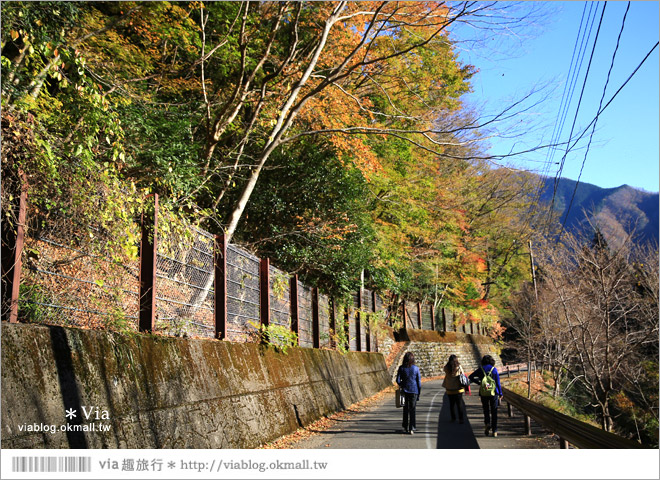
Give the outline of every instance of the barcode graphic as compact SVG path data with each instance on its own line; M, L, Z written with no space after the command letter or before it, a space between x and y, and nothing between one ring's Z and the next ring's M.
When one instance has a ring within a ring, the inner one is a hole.
M65 457L43 456L22 456L20 457L12 457L12 472L91 472L91 457Z

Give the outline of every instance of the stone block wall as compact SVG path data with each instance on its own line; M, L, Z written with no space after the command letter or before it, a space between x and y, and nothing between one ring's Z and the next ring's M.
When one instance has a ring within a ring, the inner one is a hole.
M412 352L415 357L415 363L420 369L421 376L424 378L444 376L443 368L451 354L456 354L465 372L469 374L480 366L481 358L488 353L494 358L498 367L502 365L498 348L489 337L455 332L435 332L409 329L404 332L399 332L400 339L408 343L404 346L405 352ZM391 376L394 381L398 367L404 356L400 355L398 362L389 367Z
M141 335L128 336L101 331L2 323L2 431L1 448L253 448L286 434L323 416L338 411L391 385L391 380L382 354L350 352L344 355L334 351L292 347L286 354L262 345ZM77 418L66 420L65 411L76 411ZM60 431L68 425L80 425L72 431ZM56 426L57 431L44 431L43 426ZM90 418L82 418L85 410L91 413Z
M469 374L480 366L480 360L484 355L489 354L495 359L497 366L501 366L501 361L497 352L492 344L481 344L461 343L457 344L445 343L412 342L407 346L407 351L413 352L422 377L429 377L444 376L443 368L451 354L456 354L466 374Z

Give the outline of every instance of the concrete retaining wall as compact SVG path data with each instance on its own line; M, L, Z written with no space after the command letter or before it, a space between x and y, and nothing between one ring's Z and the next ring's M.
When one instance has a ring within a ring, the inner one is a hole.
M2 323L2 448L253 448L288 433L323 416L344 408L392 384L382 354L350 352L345 356L333 351L296 348L285 354L261 345L137 335L127 336L105 332L44 326ZM76 410L77 417L67 422L80 427L67 427L66 410ZM83 429L87 431L44 431L44 427ZM90 418L81 418L86 410ZM109 431L97 431L105 426Z

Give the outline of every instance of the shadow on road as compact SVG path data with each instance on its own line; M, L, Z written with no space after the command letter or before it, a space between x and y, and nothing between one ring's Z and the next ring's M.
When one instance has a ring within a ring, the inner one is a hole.
M470 417L477 418L476 413L471 409L467 409L465 416L465 420L463 424L458 423L458 419L452 423L449 408L449 400L447 394L445 393L439 415L438 421L436 449L478 449L479 445L473 433L470 423Z

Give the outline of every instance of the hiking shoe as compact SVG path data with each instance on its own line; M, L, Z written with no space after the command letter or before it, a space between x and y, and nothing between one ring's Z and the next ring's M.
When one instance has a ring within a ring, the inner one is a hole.
M484 435L487 436L489 435L490 430L490 426L488 425L486 425L484 431Z
M415 434L414 433L414 430L410 430L409 433L411 435Z
M499 436L498 435L498 432L493 432L492 436L495 437Z

